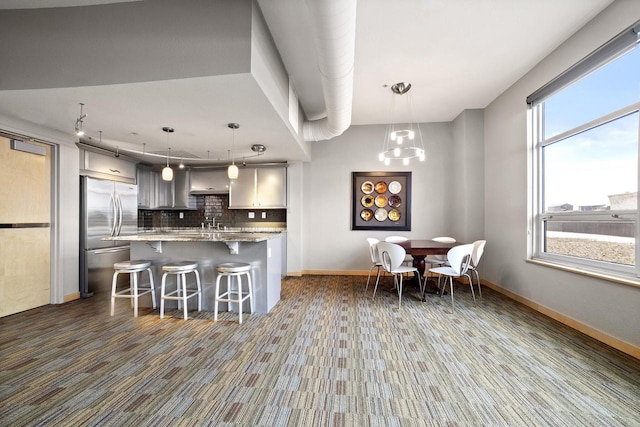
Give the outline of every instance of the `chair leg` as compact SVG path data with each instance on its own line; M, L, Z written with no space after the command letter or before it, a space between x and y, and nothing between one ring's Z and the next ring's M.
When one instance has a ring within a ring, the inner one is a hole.
M153 274L151 268L148 268L147 270L149 277L151 291L152 303L154 309L157 308L157 304Z
M449 276L450 287L451 299L452 306L452 310L455 310L454 301L453 283L453 277Z
M469 280L471 290L473 299L474 300L474 304L477 304L474 290L473 286L473 282L471 276L472 275L466 274L465 275Z
M220 282L222 277L223 276L219 274L217 277L216 282L215 292L214 313L214 322L217 321L218 317L218 305L219 303L218 298L220 294Z
M129 275L133 276L131 281L133 282L132 285L133 302L134 310L134 317L138 317L138 301L139 297L138 292L138 272L134 272Z
M399 298L399 310L401 307L402 294L403 286L403 276L401 273L399 276L398 292Z
M475 268L473 271L472 269L472 274L475 273L477 280L479 295L480 298L482 299L481 285L480 280L479 274L477 270Z
M374 267L377 267L376 265L372 265L369 271L368 277L366 285L365 290L367 290L369 285L371 274ZM378 271L379 271L379 267L378 266Z
M181 274L182 278L182 284L181 282L182 290L182 295L181 295L183 299L182 303L183 305L183 312L184 320L188 320L188 313L187 292L186 285L187 281L185 272ZM177 285L180 286L180 283Z
M196 280L198 295L198 311L202 311L202 293L200 277L199 276L199 272L196 270L194 270Z
M253 289L251 277L250 273L247 273L248 284L249 288L249 296L250 308L252 315L254 312L253 291Z
M111 302L111 308L110 315L114 317L114 310L115 300L116 288L118 272L116 270L113 275L112 283Z
M378 269L378 274L376 280L376 281L372 298L375 298L375 296L379 282L380 276L380 272Z
M166 273L162 275L161 286L161 291L160 312L160 319L163 319L164 315L164 310L165 300L164 298L165 294L165 290L166 280L167 274Z
M241 301L242 297L242 283L241 274L236 274L235 277L237 289L237 293L236 293L238 301L240 301L238 304L239 324L242 324L243 302Z

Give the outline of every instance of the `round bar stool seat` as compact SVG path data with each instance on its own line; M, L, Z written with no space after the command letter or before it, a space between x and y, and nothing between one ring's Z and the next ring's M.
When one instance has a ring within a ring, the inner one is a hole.
M151 268L151 262L146 260L129 260L114 263L114 273L112 282L111 299L111 316L115 315L114 314L115 298L126 298L130 299L134 308L134 317L138 317L138 301L140 296L151 293L153 308L156 309L156 299L153 275ZM119 274L130 274L130 284L128 288L117 291L117 278ZM142 287L138 285L138 273L147 271L149 276L149 286Z
M161 287L160 316L161 320L164 316L164 304L165 300L178 300L178 310L182 305L185 320L188 320L187 307L187 303L189 298L196 296L198 297L198 311L202 311L202 293L200 279L198 271L198 264L194 262L186 261L171 263L162 266L163 273ZM168 275L176 275L176 290L166 293L166 279ZM187 288L186 274L191 273L195 274L197 289Z
M218 313L218 302L227 302L229 307L229 303L234 303L238 304L239 324L242 324L243 302L248 299L250 306L250 312L253 313L254 309L252 284L251 277L251 265L247 263L236 262L220 263L216 269L218 273L216 281L214 313L214 321L217 321ZM227 290L220 294L220 282L223 277L227 277ZM246 276L247 280L247 289L243 291L242 286L242 276Z

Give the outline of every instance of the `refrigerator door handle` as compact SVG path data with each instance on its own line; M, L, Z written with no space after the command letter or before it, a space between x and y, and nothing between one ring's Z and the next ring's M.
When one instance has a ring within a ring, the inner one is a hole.
M122 226L123 207L121 198L119 194L120 193L116 193L116 197L118 216L117 228L115 234L115 236L119 236L121 232Z
M110 195L110 205L112 206L113 214L113 222L111 226L110 236L114 236L116 231L117 225L117 207L114 194L112 192Z
M126 251L130 250L130 246L128 245L126 246L122 246L107 248L97 249L91 250L87 250L88 253L95 254L101 254L114 253Z

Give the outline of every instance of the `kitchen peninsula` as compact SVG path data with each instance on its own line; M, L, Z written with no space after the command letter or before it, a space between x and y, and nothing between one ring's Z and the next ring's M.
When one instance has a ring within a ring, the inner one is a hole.
M280 232L249 232L245 231L205 229L206 230L185 230L142 232L136 235L110 238L130 242L131 259L143 259L151 261L158 295L162 276L162 265L170 262L185 261L193 261L198 263L203 290L203 310L213 311L217 265L226 262L245 262L252 265L251 275L254 289L254 313L267 314L280 299L283 240L287 234ZM151 306L151 299L141 299L141 306ZM168 304L169 309L175 307L175 305ZM243 310L248 312L248 306ZM171 287L175 286L171 280Z

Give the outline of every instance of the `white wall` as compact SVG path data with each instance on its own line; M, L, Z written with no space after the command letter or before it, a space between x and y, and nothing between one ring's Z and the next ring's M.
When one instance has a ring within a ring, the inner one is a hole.
M526 96L550 80L640 18L640 2L631 0L618 0L609 7L550 55L485 109L484 117L485 171L485 233L488 243L481 267L482 276L501 287L596 330L636 346L640 345L640 289L545 267L526 262L528 247L528 164Z
M400 163L386 166L379 161L377 156L382 147L385 126L352 126L344 134L329 141L316 142L312 146L312 163L304 163L303 184L303 236L304 242L303 271L368 271L370 264L367 237L383 238L388 235L395 234L428 239L440 235L452 234L448 219L448 209L450 194L446 177L454 172L448 166L451 160L452 132L450 123L420 124L427 155L425 162L414 161L407 167ZM412 171L412 232L396 232L351 230L351 174L353 172Z

